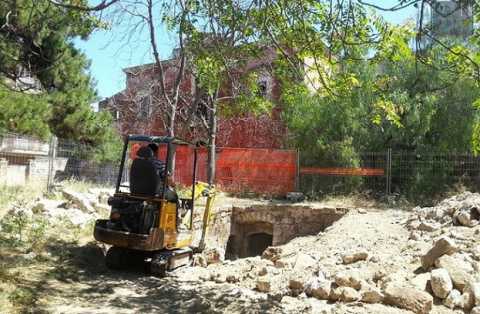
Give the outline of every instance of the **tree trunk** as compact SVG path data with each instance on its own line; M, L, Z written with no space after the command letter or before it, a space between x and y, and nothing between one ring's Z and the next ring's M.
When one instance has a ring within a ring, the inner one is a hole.
M216 167L216 145L217 123L217 114L216 101L212 102L211 110L209 118L209 138L207 166L207 179L209 184L212 185L215 183Z
M170 115L169 124L167 132L168 137L173 137L175 136L174 125L175 127L175 122L176 106L174 109L173 107ZM174 150L171 155L172 157L171 162L167 170L171 175L172 173L172 179L176 179L174 178L175 166L175 161L176 151Z

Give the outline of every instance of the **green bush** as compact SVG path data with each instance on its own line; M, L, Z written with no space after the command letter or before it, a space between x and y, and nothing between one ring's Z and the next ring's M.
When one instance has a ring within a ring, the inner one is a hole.
M0 246L14 248L26 251L31 251L38 252L42 250L47 240L47 231L50 226L46 218L38 215L34 215L32 216L22 211L16 211L15 213L7 214L0 223Z

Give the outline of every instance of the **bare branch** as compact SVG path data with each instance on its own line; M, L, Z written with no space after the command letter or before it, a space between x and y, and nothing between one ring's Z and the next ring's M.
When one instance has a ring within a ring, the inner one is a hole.
M152 0L147 0L148 21L147 19L149 29L150 41L152 48L156 66L159 71L159 81L161 89L161 93L162 93L166 101L171 105L171 101L166 91L164 77L164 72L162 62L160 58L156 41L156 35L153 17L153 5Z
M398 11L420 2L424 2L424 0L411 0L404 3L404 1L399 1L399 3L391 7L383 7L379 5L368 2L362 0L358 0L359 3L363 5L371 7L381 11L392 11L390 12Z
M50 0L48 1L54 5L62 7L69 9L71 9L83 11L101 11L120 1L121 0L113 0L107 1L109 0L104 0L100 3L97 5L92 7L75 5L73 4L60 2L56 0Z

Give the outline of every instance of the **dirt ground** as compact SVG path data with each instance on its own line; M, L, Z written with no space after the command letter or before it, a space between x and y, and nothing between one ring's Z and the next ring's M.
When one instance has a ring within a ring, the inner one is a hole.
M162 279L146 275L142 268L123 272L111 271L104 266L104 254L106 249L86 235L78 241L60 241L47 245L44 256L36 257L38 263L22 263L25 255L4 254L0 260L5 264L10 255L17 259L18 266L9 270L9 275L14 277L16 272L29 272L27 278L19 284L32 293L31 302L19 312L46 313L380 313L412 313L392 306L354 302L349 303L328 301L310 297L303 293L296 295L287 292L289 278L296 272L288 267L278 269L261 257L248 258L200 267L181 268L171 273L169 277ZM287 265L294 265L301 254L307 255L317 264L320 271L330 278L341 272L355 271L363 280L369 280L383 271L385 282L405 282L415 284L425 272L421 269L420 258L433 244L435 237L430 235L418 240L411 240L411 230L406 226L413 211L398 209L376 209L371 206L363 206L370 208L360 210L354 209L326 230L316 235L297 238L282 246L281 260ZM282 285L275 293L263 293L256 290L256 283L263 268L267 268L269 273ZM454 227L458 238L471 239L477 244L480 226L469 228L451 226L443 228L440 233L450 234ZM369 255L367 260L345 265L341 257L347 252L367 251ZM459 309L451 310L442 305L441 300L435 299L431 313L465 313ZM232 275L238 278L229 284L225 278Z
M402 313L406 311L382 305L352 304L330 304L311 298L300 299L286 296L280 301L271 299L267 295L253 290L253 286L246 283L243 287L233 284L204 281L198 278L201 271L199 267L177 270L168 278L161 279L145 275L141 269L134 269L129 272L113 272L104 267L102 249L94 244L61 248L67 253L58 268L45 270L49 274L57 274L40 282L34 282L40 294L35 309L51 313L147 313L152 312L181 313L320 313L324 310L328 313ZM391 211L376 211L363 214L354 213L341 220L323 235L298 238L284 246L286 255L301 251L319 258L324 271L329 272L339 271L337 262L340 252L355 250L360 247L374 250L378 258L384 262L374 266L368 265L358 270L366 276L377 269L397 268L391 265L403 265L407 273L413 273L417 266L411 263L402 255L403 251L412 249L397 243L408 240L408 231L401 226L400 222L407 216L405 212ZM208 270L221 267L213 265ZM433 313L444 313L440 309Z

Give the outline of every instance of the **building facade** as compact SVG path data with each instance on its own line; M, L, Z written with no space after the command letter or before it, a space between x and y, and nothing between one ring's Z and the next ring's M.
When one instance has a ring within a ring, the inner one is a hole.
M275 105L270 113L257 116L250 114L220 115L218 120L217 145L225 147L280 148L284 146L286 135L286 128L281 119L280 88L280 83L272 74L272 65L275 58L275 53L273 49L267 49L262 57L246 62L239 72L255 71L259 92ZM166 135L167 123L164 110L168 110L167 103L162 95L158 79L159 71L153 63L123 69L126 76L126 87L123 91L104 100L99 103L99 110L106 110L110 111L116 122L118 129L122 135L138 133L136 134ZM195 78L187 68L184 76L180 83L180 99L177 110L175 135L181 137L189 139L196 137L196 131L189 123L189 116L192 105L195 100ZM180 64L180 59L175 57L161 62L164 74L165 90L172 92ZM229 82L225 82L221 90L222 98L235 93L234 89ZM205 114L200 107L195 114L200 116Z

